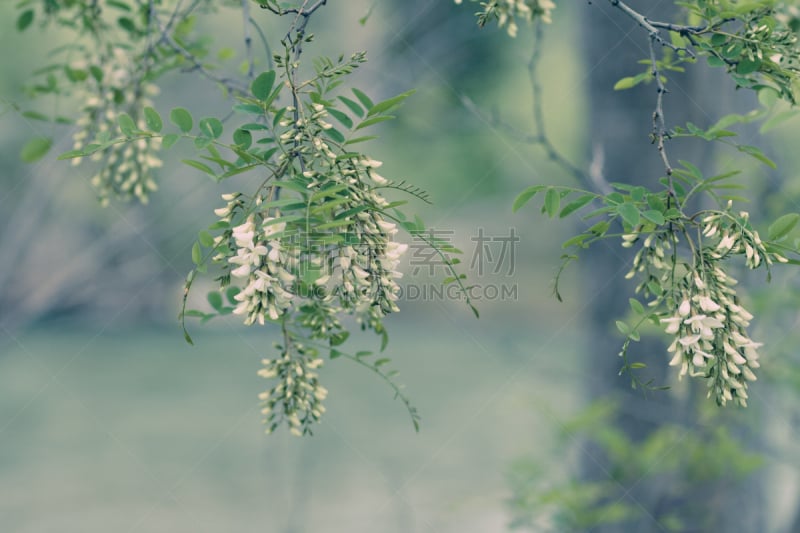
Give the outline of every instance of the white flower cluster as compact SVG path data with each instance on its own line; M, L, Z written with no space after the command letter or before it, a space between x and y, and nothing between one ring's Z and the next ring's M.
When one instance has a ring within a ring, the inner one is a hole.
M759 368L757 349L763 345L751 340L746 330L752 318L751 314L739 304L733 287L737 282L714 263L708 263L704 276L695 271L684 279L672 315L661 320L666 333L676 337L667 350L674 355L669 365L681 367L680 376L688 375L707 378L709 387L708 397L714 396L719 405L724 405L729 401L734 401L743 407L747 405L747 383L756 379L753 369Z
M80 150L101 137L112 138L117 129L117 121L121 112L126 111L137 120L137 127L143 130L147 129L144 119L140 114L140 110L152 104L151 98L159 92L157 86L137 80L134 64L130 56L116 47L108 57L96 56L85 62L100 69L102 77L98 80L91 76L86 81L86 92L84 114L77 122L78 130L73 136L74 150ZM161 145L161 138L146 138L132 142L113 145L109 149L96 152L90 156L90 160L101 162L100 169L91 179L91 183L98 192L101 203L106 205L111 197L127 200L134 197L143 203L148 201L149 194L158 189L153 177L153 169L162 167L162 161L157 155ZM74 158L73 165L79 165L84 158Z
M279 359L263 359L263 368L258 372L261 377L269 379L277 379L277 385L271 389L260 394L259 398L262 403L262 412L268 425L267 433L271 433L282 423L288 423L291 434L298 436L311 432L310 425L318 421L326 410L322 403L329 393L319 382L315 370L323 364L323 360L315 356L315 353L299 343L292 343L292 350L285 349Z
M235 254L227 259L230 264L239 265L230 272L233 277L245 280L245 287L234 297L239 303L234 310L234 314L245 315L245 324L250 325L257 321L263 325L267 316L272 320L278 320L292 305L294 297L293 290L295 276L292 272L297 250L292 247L284 246L278 235L285 229L285 223L276 222L275 217L266 217L257 226L254 215L250 215L244 223L233 228L232 237L237 248Z
M748 227L749 213L741 211L738 218L727 212L717 212L707 216L703 220L703 235L708 238L718 238L718 243L710 255L717 260L733 254L744 254L746 265L753 270L762 264L773 265L773 260L784 264L789 260L781 254L767 252L764 245L757 232Z
M540 17L544 23L552 23L552 12L556 6L552 0L494 0L480 3L485 12L479 14L480 20L484 21L496 16L499 28L505 28L510 37L516 37L518 30L518 20L529 22L536 17ZM455 0L455 4L461 4L463 0Z

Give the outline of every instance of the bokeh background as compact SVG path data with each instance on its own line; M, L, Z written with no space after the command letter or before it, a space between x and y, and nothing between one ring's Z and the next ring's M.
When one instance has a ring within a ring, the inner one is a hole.
M476 29L471 8L440 0L330 2L311 23L318 42L307 47L307 55L368 50L370 61L353 76L354 84L378 98L417 88L394 121L383 126L369 149L387 177L404 179L429 191L436 205L415 204L412 209L464 251L463 262L471 281L486 288L477 321L463 302L440 298L406 298L401 313L388 319L391 341L387 351L423 421L417 435L402 405L377 377L343 360L326 363L321 376L330 392L328 412L312 439L263 434L256 395L267 386L256 374L261 357L269 356L276 332L269 327L245 328L235 319L190 325L195 347L185 343L176 317L195 233L211 224L223 188L181 163L182 149L166 154L157 192L148 206L113 203L101 208L89 183L91 168L56 160L56 154L71 148L71 127L26 120L17 110L30 108L23 87L66 34L14 31L14 2L0 2L0 45L4 51L0 89L0 492L0 531L32 532L485 532L506 531L515 519L535 531L796 531L798 483L796 339L797 279L779 273L771 286L749 278L751 307L760 313L753 337L767 339L764 379L755 386L751 409L717 413L666 372L657 377L677 390L648 396L627 392L628 378L617 376L619 343L611 320L627 306L627 285L609 285L603 255L617 256L616 244L588 256L563 276L563 304L551 294L563 242L579 222L546 220L533 205L512 215L512 199L526 186L543 183L578 184L539 149L497 129L494 119L533 133L528 65L533 35L524 27L515 41L494 28ZM605 78L638 71L644 40L618 13L582 2L558 2L554 23L547 27L540 69L549 135L558 149L583 168L607 152L609 180L655 180L660 161L647 142L652 93L614 93ZM759 142L781 164L780 176L749 165L746 179L764 201L750 209L765 215L797 209L797 125L790 122ZM570 496L541 498L555 487L580 487L599 475L614 481L608 497L640 512L631 522L559 529L557 516ZM720 106L758 106L720 77L678 80L668 106L706 126L718 119ZM212 84L187 73L168 76L155 106L163 112L177 105L222 118L229 107ZM667 421L683 430L666 436L633 474L619 474L621 460L601 434L607 424L639 443ZM235 47L240 53L228 66L233 72L243 57L235 8L199 21L214 36L212 48ZM662 499L661 515L650 506L654 484L666 491L688 485L687 494L706 510L681 515L681 498ZM53 153L31 166L20 162L19 149L35 134L54 137ZM413 248L404 265L406 286L426 286L444 275L414 263ZM693 466L675 466L674 459L692 454L703 464L721 457L719 466L695 485ZM707 168L749 164L703 147L702 162ZM521 241L501 258L501 240L480 249L477 236L508 237L513 232ZM655 368L666 365L663 338L639 355ZM691 434L706 435L710 428L727 428L725 440L692 442ZM266 35L276 43L283 23L263 14ZM46 102L55 114L71 115L76 101ZM644 11L666 6L669 2L630 2ZM730 526L705 520L736 511ZM491 287L508 287L516 297L499 299ZM378 340L365 335L353 342L374 349ZM602 31L618 45L598 45ZM746 459L755 466L735 475ZM365 26L356 22L373 8ZM678 521L662 519L674 509Z

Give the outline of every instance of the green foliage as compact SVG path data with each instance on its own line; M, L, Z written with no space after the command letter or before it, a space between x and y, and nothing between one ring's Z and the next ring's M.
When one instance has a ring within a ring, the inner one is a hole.
M601 525L611 525L626 531L633 527L632 521L643 518L655 520L664 531L683 531L690 527L678 517L696 516L696 522L690 526L698 530L713 530L715 526L707 518L705 498L694 496L703 493L710 483L721 481L726 484L743 483L763 465L763 457L738 443L720 420L711 420L699 427L686 427L675 424L664 424L641 441L634 441L614 424L614 418L620 413L618 403L611 401L598 401L562 426L557 448L562 451L566 445L580 441L579 448L591 453L603 473L597 480L580 480L570 471L564 472L553 467L545 467L528 459L522 459L513 464L508 475L512 493L509 503L513 528L527 528L534 531L582 532ZM637 503L635 488L645 477L653 481L650 486L660 487L659 500L665 503L651 514Z

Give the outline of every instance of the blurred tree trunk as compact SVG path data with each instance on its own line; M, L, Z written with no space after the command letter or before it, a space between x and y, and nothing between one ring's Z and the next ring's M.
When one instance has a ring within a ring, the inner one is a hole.
M589 138L595 145L595 157L601 152L604 178L610 182L618 181L659 188L658 179L665 174L657 149L648 140L656 98L655 84L644 85L628 91L612 91L613 86L620 78L641 72L645 66L636 62L649 57L648 34L608 2L596 0L583 9L582 20L586 69L589 76ZM598 246L581 258L587 298L592 298L587 318L590 342L585 365L588 378L585 389L590 401L611 396L620 399L621 411L616 421L618 427L636 441L641 441L665 423L678 423L690 428L697 424L696 403L705 400L704 386L693 383L689 394L655 393L645 397L641 391L632 390L629 377L617 375L623 361L617 356L623 341L613 322L628 312L628 298L633 295L633 283L622 278L630 267L632 253L610 239L607 246ZM641 511L641 516L629 530L639 533L668 531L657 519L668 513L677 514L690 531L706 531L709 524L715 531L738 532L765 531L762 513L756 513L758 497L729 479L682 494L677 501L664 482L665 477L646 474L633 486L622 489L625 501ZM665 114L668 128L691 121L700 125L710 125L726 112L744 112L741 97L737 97L739 108L733 108L733 86L719 70L711 71L702 59L683 75L670 74L665 104ZM643 338L641 343L634 343L629 353L633 360L648 363L641 376L655 379L654 385L667 384L674 369L667 366L668 359L664 338ZM667 145L672 165L677 167L679 159L689 160L709 173L713 162L709 143L672 140ZM672 1L630 0L628 4L654 21L681 21L681 14ZM583 464L584 478L607 480L611 469L598 450L589 449ZM592 533L619 532L618 526L592 528ZM681 443L676 441L673 453L681 453Z

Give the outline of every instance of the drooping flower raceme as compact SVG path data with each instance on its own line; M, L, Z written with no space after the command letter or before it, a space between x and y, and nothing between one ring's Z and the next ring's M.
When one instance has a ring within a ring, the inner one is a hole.
M152 97L158 94L158 87L143 80L141 69L131 57L130 52L111 46L106 55L92 55L78 66L91 66L91 75L82 87L86 94L84 112L77 122L78 129L73 136L73 149L84 150L90 143L110 139L123 113L129 115L136 129L147 130L143 109L152 105ZM152 172L163 165L158 155L162 140L158 137L142 137L131 142L111 145L107 150L94 152L89 158L100 163L99 170L91 179L91 184L96 190L101 202L105 206L113 196L125 201L134 198L143 203L147 202L150 194L158 189ZM72 165L78 165L86 158L75 158Z
M478 13L478 22L481 27L492 19L497 19L498 27L505 28L510 37L516 37L519 28L518 21L531 22L534 18L539 18L546 23L552 23L552 12L556 6L552 0L494 0L487 2L480 2L483 11ZM464 0L455 0L455 4L462 4ZM471 0L475 3L479 0Z
M682 232L692 253L690 262L680 259L678 232L651 233L643 241L633 261L633 267L626 277L641 276L641 281L635 290L651 300L649 306L655 310L667 309L657 315L665 333L673 338L667 351L671 354L670 365L680 367L680 377L687 375L706 379L709 389L708 396L713 397L720 406L730 401L746 407L748 382L757 380L754 370L760 367L758 349L763 345L750 339L747 329L753 317L742 305L735 289L737 282L724 268L724 261L735 256L744 256L745 265L751 269L788 261L781 254L767 250L757 232L750 227L747 212L732 213L730 203L726 210L712 212L703 218L695 241L687 232ZM630 233L622 236L622 247L632 247L639 239L638 233Z

